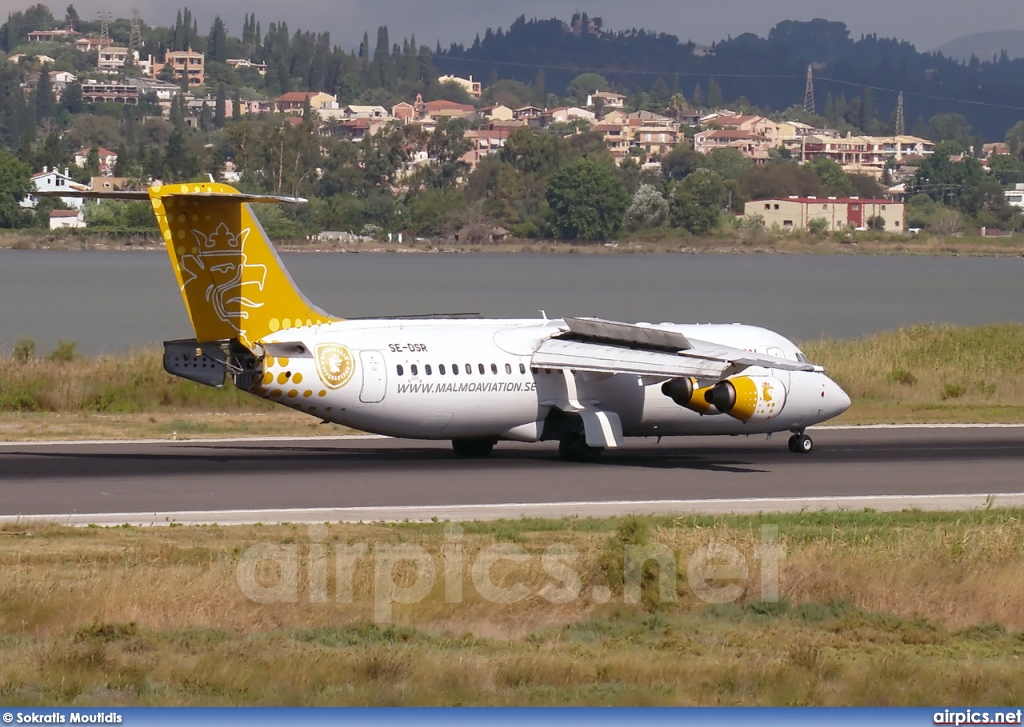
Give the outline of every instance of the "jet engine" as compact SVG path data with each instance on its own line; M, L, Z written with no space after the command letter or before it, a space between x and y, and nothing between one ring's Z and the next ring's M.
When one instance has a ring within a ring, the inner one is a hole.
M705 397L712 387L696 388L694 378L681 378L667 381L661 387L662 393L670 398L677 404L702 414L718 415L720 411L714 409Z
M742 376L724 380L707 389L704 394L704 398L708 405L719 411L744 422L752 420L768 421L782 411L786 398L786 389L782 381L773 377L756 377Z

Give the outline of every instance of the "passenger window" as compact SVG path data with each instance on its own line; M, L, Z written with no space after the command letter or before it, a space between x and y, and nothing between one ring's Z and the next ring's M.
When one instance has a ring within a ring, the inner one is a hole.
M531 373L535 374L535 375L539 373L539 369L535 367L531 367Z
M428 376L432 375L432 368L430 364L426 364L425 367L425 372Z
M464 370L467 375L471 374L473 369L471 364L467 363L465 366Z
M412 364L410 368L412 376L413 375L414 376L418 375L418 367L416 364Z
M453 364L452 367L452 374L454 375L458 375L459 373L459 368L458 364Z
M399 376L403 376L404 374L404 369L403 367L400 363L396 368L398 377Z
M526 373L526 369L525 364L521 363L519 365L520 372L521 374L525 374Z
M492 374L496 374L498 373L498 369L496 364L492 363L491 368Z
M484 365L481 363L479 364L478 365L478 373L482 375L486 373Z
M506 374L510 374L512 373L512 369L511 364L507 363L505 365Z
M440 376L441 375L445 375L446 371L445 365L443 364L439 364L438 368Z

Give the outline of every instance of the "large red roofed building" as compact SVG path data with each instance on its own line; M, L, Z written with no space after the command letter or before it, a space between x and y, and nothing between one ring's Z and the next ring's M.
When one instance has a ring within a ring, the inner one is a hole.
M767 228L777 227L782 230L806 230L812 220L822 219L826 222L830 231L867 227L872 218L881 218L884 222L884 231L902 233L905 229L905 207L903 203L884 199L864 199L857 197L842 198L838 197L792 197L755 200L745 203L744 216L749 218L755 215L762 217Z

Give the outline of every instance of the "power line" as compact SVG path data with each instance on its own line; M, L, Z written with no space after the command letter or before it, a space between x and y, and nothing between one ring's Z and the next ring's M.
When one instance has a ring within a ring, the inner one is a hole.
M655 76L665 78L676 76L683 78L719 78L782 80L794 80L807 77L793 74L733 74L709 72L679 72L667 70L661 71L587 67L581 66L557 65L523 62L460 58L448 56L434 56L435 60L444 62L537 69L543 68L547 71L571 71L582 73L612 74L622 76ZM922 92L902 92L908 96L952 103L966 104L981 107L1024 112L1024 106L1018 106L923 93ZM817 80L840 85L895 94L901 93L898 89L854 82L818 75Z

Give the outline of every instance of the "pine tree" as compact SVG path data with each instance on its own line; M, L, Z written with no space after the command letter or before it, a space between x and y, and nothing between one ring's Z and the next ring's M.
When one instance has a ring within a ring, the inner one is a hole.
M708 92L708 105L711 110L716 110L722 108L723 104L722 92L716 79L712 78L709 83Z
M242 103L239 92L236 88L232 99L232 119L237 121L241 119L242 113Z
M828 125L829 126L834 128L837 124L834 101L831 91L827 95L824 113L824 117Z
M49 65L44 63L41 68L39 79L35 93L36 101L36 120L38 124L45 120L53 118L56 110L56 101L51 83Z
M544 107L546 98L545 77L545 73L543 68L539 68L535 77L533 87L534 102L540 107Z
M701 85L698 81L695 87L692 96L692 102L695 110L699 110L703 108L703 95Z

